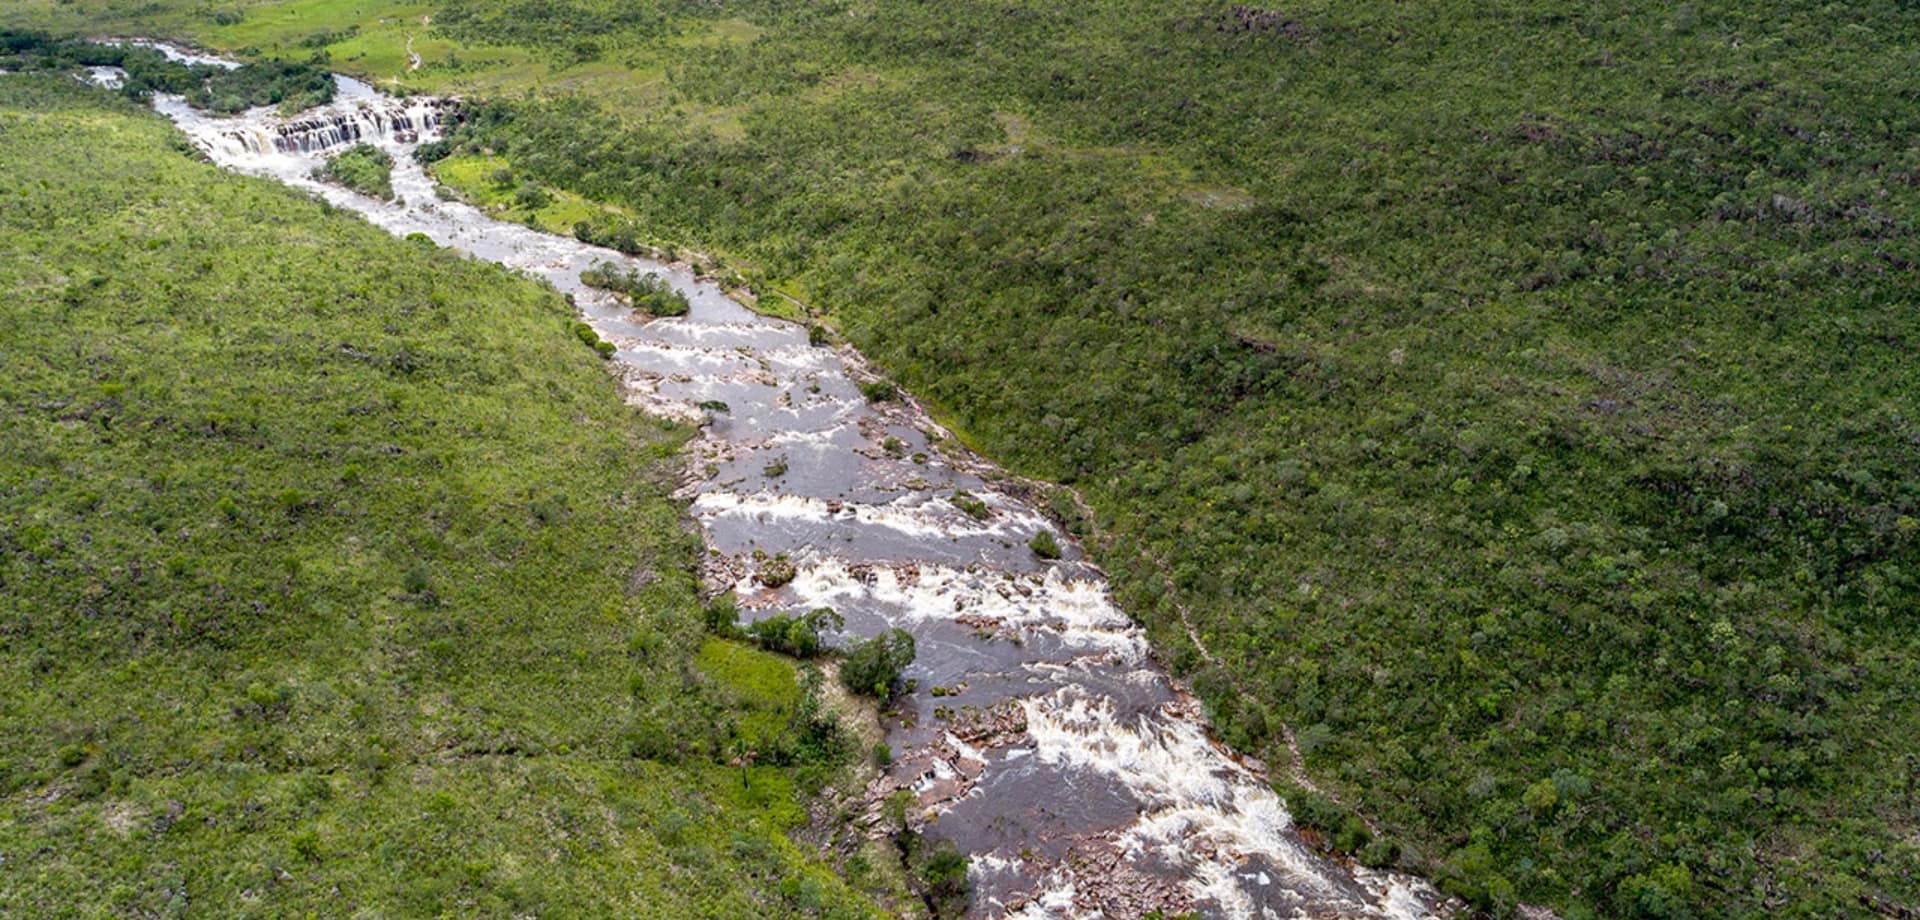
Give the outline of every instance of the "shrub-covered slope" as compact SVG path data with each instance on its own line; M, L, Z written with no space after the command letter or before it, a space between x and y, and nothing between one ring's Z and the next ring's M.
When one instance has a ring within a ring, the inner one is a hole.
M63 77L0 76L0 913L12 916L548 916L866 916L875 912L782 833L806 817L796 792L837 763L788 662L755 651L706 648L681 512L665 495L681 436L628 410L594 354L571 335L560 298L499 269L398 240L265 181L231 176L192 158L162 119ZM769 766L725 766L749 751Z
M1919 902L1915 610L1920 607L1920 360L1917 118L1908 77L1920 19L1912 4L1429 2L724 3L440 2L419 72L400 69L400 38L379 5L254 3L233 23L183 5L79 0L90 15L143 21L229 47L285 54L311 39L340 65L425 86L547 93L479 112L465 153L504 157L517 180L621 205L641 232L595 227L607 240L648 236L722 250L769 288L811 304L996 456L1079 488L1126 601L1195 680L1234 743L1284 757L1279 727L1290 727L1313 777L1352 800L1452 888L1497 911L1519 898L1612 916L1885 914Z
M733 7L768 32L749 45L662 49L675 95L650 118L596 118L590 104L519 102L472 130L526 175L629 207L656 233L715 243L838 319L849 336L1001 458L1079 486L1128 604L1193 675L1231 742L1284 757L1278 728L1291 727L1311 773L1376 819L1448 887L1497 912L1522 899L1612 916L1859 915L1920 901L1916 609L1920 609L1920 290L1918 110L1902 79L1920 16L1904 5L1692 4L1668 8L1535 2L1295 5L1267 10L1208 4L788 4Z

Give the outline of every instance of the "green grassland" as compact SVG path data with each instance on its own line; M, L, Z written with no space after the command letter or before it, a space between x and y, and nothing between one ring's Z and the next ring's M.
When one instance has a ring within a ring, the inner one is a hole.
M1315 781L1374 820L1401 850L1377 846L1497 915L1524 899L1576 916L1879 916L1920 904L1920 631L1920 360L1920 237L1920 113L1909 88L1920 10L1895 0L1848 3L1309 2L1264 8L1196 0L1053 3L740 2L724 4L452 0L432 5L430 65L393 74L400 6L327 2L194 5L108 0L4 0L19 25L155 32L263 54L310 54L299 36L359 26L335 65L486 98L459 143L510 163L519 180L623 209L653 236L723 254L767 291L791 291L1003 462L1072 485L1089 511L1061 502L1176 667L1191 677L1230 742L1285 762L1289 732ZM1351 831L1335 808L1302 813Z
M197 159L163 119L61 76L0 75L0 913L9 916L878 916L878 911L792 833L807 821L806 798L854 753L786 659L705 639L683 510L667 498L684 432L628 410L598 358L570 333L562 299L501 269L391 236L267 181L230 176Z
M446 158L432 164L434 179L463 199L484 209L497 219L512 220L562 235L569 235L575 223L589 220L611 209L596 205L577 194L517 180L507 160L496 156L471 154Z

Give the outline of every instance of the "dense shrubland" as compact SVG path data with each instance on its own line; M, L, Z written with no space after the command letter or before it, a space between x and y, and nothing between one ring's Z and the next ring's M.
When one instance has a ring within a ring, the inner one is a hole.
M384 200L391 200L394 196L391 180L392 156L382 150L369 144L358 144L329 158L324 164L314 170L314 177Z
M287 112L298 111L331 101L336 88L330 72L315 63L271 60L247 64L235 69L212 68L186 95L187 101L194 106L222 114L234 114L257 106L276 106ZM190 67L197 79L209 68Z
M1001 460L1075 485L1092 513L1072 526L1092 536L1124 599L1207 700L1229 741L1280 758L1289 728L1311 775L1387 833L1364 842L1329 797L1300 810L1335 842L1405 859L1496 914L1525 898L1578 917L1888 914L1919 901L1915 599L1920 596L1920 375L1914 213L1920 213L1919 115L1905 79L1920 12L1891 0L1854 4L1309 3L1267 9L1212 2L941 3L548 4L532 12L495 0L442 3L457 36L512 19L512 41L565 61L569 23L605 29L594 53L633 67L630 95L550 96L484 104L450 146L494 151L527 179L624 207L632 239L673 239L725 252L761 285L802 299Z
M1194 678L1230 741L1268 751L1291 725L1313 774L1383 826L1386 842L1327 829L1383 860L1400 848L1452 888L1496 913L1523 899L1616 916L1855 911L1920 897L1914 844L1915 678L1920 446L1914 342L1914 113L1888 75L1917 29L1911 11L1881 3L1829 15L1787 5L1651 10L1536 3L1520 7L1315 5L1267 13L1223 6L884 4L856 11L823 3L731 6L769 32L754 45L661 51L677 97L651 120L613 119L585 100L496 103L472 132L530 177L632 209L653 232L731 251L761 279L800 289L853 340L1002 459L1078 486L1125 600ZM716 106L740 126L731 136L705 129ZM1183 611L1218 666L1186 640Z
M822 705L821 680L781 657L704 636L683 510L668 498L683 431L635 415L569 332L562 299L503 270L387 235L274 184L225 174L182 153L163 120L67 77L0 76L0 640L0 913L21 917L208 914L877 916L852 888L872 883L853 867L829 868L786 835L807 822L806 799L859 752Z

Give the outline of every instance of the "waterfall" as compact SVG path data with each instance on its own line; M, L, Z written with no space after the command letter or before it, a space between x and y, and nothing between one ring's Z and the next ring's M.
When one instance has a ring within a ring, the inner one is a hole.
M291 121L246 121L220 132L218 142L234 154L286 153L307 155L318 154L364 142L414 143L449 119L451 104L441 99L385 99L374 101L356 100L346 104L335 104L310 111Z

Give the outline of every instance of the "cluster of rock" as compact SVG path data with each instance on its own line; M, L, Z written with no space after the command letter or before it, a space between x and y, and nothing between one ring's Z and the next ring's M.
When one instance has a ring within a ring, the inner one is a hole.
M919 830L952 803L968 795L986 767L984 753L1014 747L1028 741L1026 709L1016 700L1006 700L990 708L967 707L957 712L947 725L944 736L909 752L906 759L868 784L864 797L866 804L866 824L876 838L896 829L887 826L886 807L902 789L913 795L914 807L907 812L908 829Z
M1277 35L1295 42L1304 43L1310 40L1311 35L1305 23L1282 12L1245 5L1236 5L1217 16L1200 16L1201 23L1189 20L1184 24L1188 29L1198 24L1203 28L1210 24L1214 31L1231 35Z

